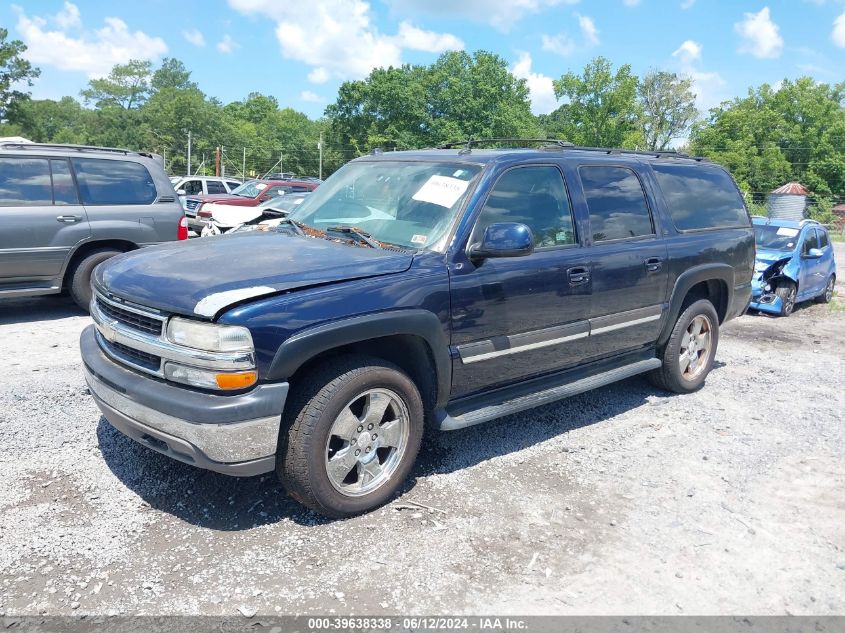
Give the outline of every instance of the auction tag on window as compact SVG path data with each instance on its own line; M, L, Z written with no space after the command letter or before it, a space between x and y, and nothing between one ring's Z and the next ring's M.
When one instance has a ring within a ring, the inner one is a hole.
M794 237L799 234L799 230L797 229L786 227L780 227L777 231L777 236Z
M410 241L414 244L425 244L427 241L427 235L416 234L414 235L413 235Z
M431 203L448 208L452 207L468 187L469 182L452 177L437 175L432 175L412 197L414 200Z

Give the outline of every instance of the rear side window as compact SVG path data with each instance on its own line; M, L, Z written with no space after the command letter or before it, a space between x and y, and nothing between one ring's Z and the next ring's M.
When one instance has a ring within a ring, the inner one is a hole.
M50 164L52 175L53 194L54 204L59 206L66 205L78 205L79 201L78 194L70 170L67 160L63 159L51 159Z
M731 177L722 169L689 165L653 164L652 168L666 200L670 216L677 229L682 231L714 228L745 227L749 226L749 219L741 196Z
M0 206L41 206L53 204L50 170L47 159L37 158L28 158L9 157L0 159Z
M225 188L221 181L207 181L206 186L207 184L208 194L223 194L228 193Z
M240 186L242 183L230 181L227 181L228 186L230 190L232 190Z
M487 227L492 224L503 222L515 222L527 225L531 230L536 248L571 245L576 242L570 206L560 171L553 166L530 166L511 169L499 178L490 194L480 215L470 243L480 242Z
M594 242L633 238L654 234L653 223L643 189L638 177L632 170L624 167L596 166L582 166L579 172L590 215L590 225Z
M76 174L83 203L87 205L130 205L151 204L155 199L157 194L153 180L146 167L138 163L120 160L107 160L84 158L73 158L72 162Z

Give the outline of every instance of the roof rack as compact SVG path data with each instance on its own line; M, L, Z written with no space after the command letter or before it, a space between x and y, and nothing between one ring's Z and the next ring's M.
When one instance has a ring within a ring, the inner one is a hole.
M0 147L7 148L30 149L43 149L72 150L82 152L106 152L119 153L125 155L136 154L148 157L152 157L150 153L137 152L127 149L71 144L30 143L8 142L2 142Z
M805 218L800 221L800 226L804 226L806 224L815 224L820 225L822 224L818 221L814 219L809 218Z
M449 149L463 146L461 153L470 153L473 146L486 143L499 142L542 143L546 144L546 150L573 150L603 153L608 155L617 154L623 154L645 156L656 158L669 157L689 159L699 162L709 162L709 158L692 156L675 150L646 151L617 148L603 148L587 146L578 146L568 141L557 139L537 139L505 138L471 139L464 141L451 142L438 145L436 149Z

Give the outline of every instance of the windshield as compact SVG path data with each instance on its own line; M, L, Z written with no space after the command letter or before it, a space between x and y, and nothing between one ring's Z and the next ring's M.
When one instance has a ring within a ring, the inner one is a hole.
M254 198L258 196L267 186L268 184L257 181L249 181L234 189L231 194L245 197Z
M470 183L480 170L478 166L462 164L388 161L350 163L334 174L308 197L290 217L301 224L321 230L340 225L352 226L370 235L375 240L413 249L434 248L446 234L450 225L468 192Z
M768 225L755 225L754 227L756 244L758 248L780 251L792 251L796 247L800 230L796 228L786 227L780 227Z

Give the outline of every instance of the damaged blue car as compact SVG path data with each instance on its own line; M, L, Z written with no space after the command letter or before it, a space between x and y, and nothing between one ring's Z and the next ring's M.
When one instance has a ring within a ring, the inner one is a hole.
M813 220L789 221L756 216L752 218L757 252L754 276L752 283L752 299L749 308L780 316L789 316L798 302L810 300L826 303L832 300L836 275L834 253L826 227Z

